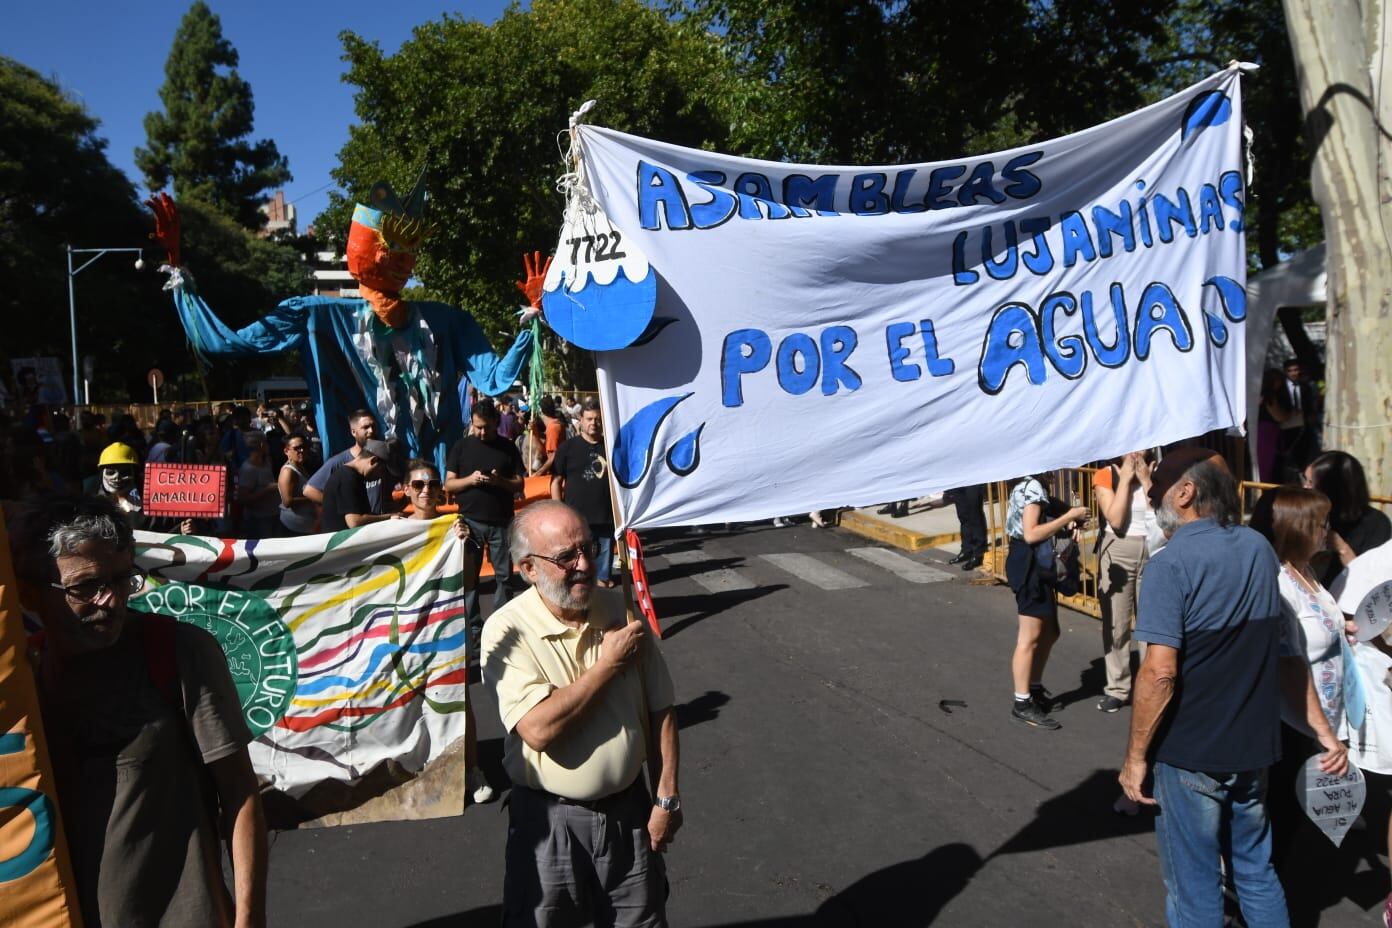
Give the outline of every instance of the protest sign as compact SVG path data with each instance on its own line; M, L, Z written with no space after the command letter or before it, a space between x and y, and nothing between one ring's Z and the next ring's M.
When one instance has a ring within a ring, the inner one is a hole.
M1307 816L1338 847L1361 813L1366 794L1366 781L1356 765L1350 760L1347 772L1342 776L1334 776L1321 771L1319 765L1321 754L1310 757L1298 773L1295 787L1298 799Z
M463 543L453 532L454 515L431 521L393 520L331 534L264 540L221 539L137 532L136 564L150 574L148 588L130 600L131 609L172 616L212 632L224 649L254 741L249 748L257 774L276 788L297 797L322 780L354 783L388 759L415 773L465 733L467 637L464 609Z
M57 808L56 793L40 714L36 684L26 653L25 625L21 619L4 517L0 517L0 925L37 925L58 928L78 923L76 896Z
M145 476L142 506L145 515L155 517L200 518L221 518L225 513L227 469L223 466L152 462L145 464Z
M632 528L757 519L836 506L863 505L1075 465L1240 424L1244 411L1245 196L1239 72L1236 66L1139 112L1061 139L995 154L927 164L869 167L816 166L734 158L582 125L576 132L588 193L656 273L656 303L646 337L631 347L598 353L602 397L623 522Z
M1362 599L1353 617L1357 627L1356 640L1364 642L1384 633L1392 619L1392 579L1373 587Z

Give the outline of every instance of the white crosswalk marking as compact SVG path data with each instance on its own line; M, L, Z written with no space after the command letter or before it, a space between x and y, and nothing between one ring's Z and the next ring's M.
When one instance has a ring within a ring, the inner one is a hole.
M717 568L696 571L690 574L690 578L709 592L718 593L756 589L757 585L746 577L734 570L726 568ZM661 556L671 564L680 565L707 565L711 563L712 553L708 550L686 550L680 551L664 552Z
M848 549L849 554L885 569L910 582L917 583L931 583L952 579L953 574L930 566L893 551L878 547L861 547Z
M805 581L825 590L851 589L867 586L867 582L829 565L809 555L797 553L783 553L781 554L763 554L761 558Z

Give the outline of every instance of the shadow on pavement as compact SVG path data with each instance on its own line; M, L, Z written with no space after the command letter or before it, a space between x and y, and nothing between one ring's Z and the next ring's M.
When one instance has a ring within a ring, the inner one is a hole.
M719 691L709 690L703 694L687 702L675 706L675 710L679 729L686 729L701 723L714 720L718 717L720 709L732 699L729 695Z
M1055 698L1063 708L1095 696L1100 697L1104 691L1105 683L1105 673L1103 665L1103 659L1099 657L1095 659L1080 672L1078 686L1068 691L1055 694Z
M984 864L975 850L961 842L939 847L920 858L899 863L871 873L825 901L812 914L724 923L717 928L923 928L933 923L942 910L971 880Z
M648 577L651 585L655 586L660 583L682 578L689 577L694 574L726 569L734 569L744 566L746 560L742 557L735 556L722 558L713 557L697 563L670 563L666 566L655 568L648 571Z
M1052 797L1039 805L1034 819L990 855L988 859L1009 854L1030 852L1154 831L1154 814L1144 811L1133 817L1112 812L1112 805L1122 794L1117 778L1119 771L1098 769L1081 783L1065 793Z
M716 594L706 593L688 596L667 596L655 599L654 607L659 617L663 622L662 635L664 640L669 639L690 626L734 607L788 588L787 584L774 584L745 590L735 590ZM685 616L669 625L665 621L666 616Z
M473 928L473 926L492 926L501 923L502 908L499 903L411 924L403 928Z

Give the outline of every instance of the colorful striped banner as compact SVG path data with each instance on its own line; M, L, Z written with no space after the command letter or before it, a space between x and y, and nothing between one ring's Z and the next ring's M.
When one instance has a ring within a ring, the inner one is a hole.
M297 797L325 779L353 783L388 759L416 773L464 734L468 639L464 607L463 545L453 532L453 515L431 521L395 520L331 534L281 539L245 540L137 533L137 564L151 575L145 591L131 600L132 609L171 616L209 630L222 645L255 740L250 755L258 774L278 789Z

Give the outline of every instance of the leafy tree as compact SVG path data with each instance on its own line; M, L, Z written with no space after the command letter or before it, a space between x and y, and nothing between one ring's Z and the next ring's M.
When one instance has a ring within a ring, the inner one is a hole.
M334 176L346 193L332 195L329 209L315 221L320 234L345 237L353 206L377 180L387 179L403 192L424 169L431 196L429 216L441 226L427 242L416 273L429 295L469 309L500 346L514 333L522 251L551 250L560 226L564 201L556 192L556 178L566 170L557 149L557 133L586 99L598 99L596 117L608 126L692 146L720 146L726 144L726 121L715 111L716 89L729 75L717 38L690 24L675 22L637 0L537 0L527 12L513 7L491 26L452 17L421 25L393 56L351 32L342 36L360 124L353 127ZM577 358L584 352L572 351L560 359Z
M1304 130L1296 71L1280 0L1189 0L1176 6L1171 20L1168 64L1161 72L1170 92L1236 60L1258 63L1261 70L1243 79L1243 114L1252 132L1252 157L1256 168L1249 188L1249 250L1255 267L1271 267L1295 251L1317 244L1323 237L1318 211L1312 198L1310 183L1311 158Z
M6 284L0 291L0 313L6 321L0 365L8 370L7 357L54 356L64 360L65 382L71 381L65 247L140 247L148 243L131 182L106 158L106 141L97 134L98 122L56 84L20 63L0 56L0 277ZM160 296L154 276L136 274L127 255L105 257L75 278L79 347L82 353L98 356L96 395L123 394L127 387L126 368L113 362L119 357L126 366L143 364L171 345L166 332L133 326L130 320L143 318L142 307ZM172 346L182 355L182 336Z
M724 84L723 109L732 115L731 141L738 152L757 156L823 163L893 163L946 159L1060 135L1136 108L1155 72L1146 52L1164 33L1162 13L1169 4L1151 0L1120 4L1098 0L983 0L971 5L945 5L927 0L779 0L676 0L671 14L720 35L738 79Z
M202 0L196 0L182 19L165 66L166 80L159 93L165 110L147 113L144 123L149 143L136 151L136 162L151 190L160 190L172 181L177 199L199 199L250 228L259 228L265 219L258 210L264 192L292 179L285 160L271 140L251 141L254 107L251 88L236 70L240 58L236 50L222 35L220 20Z

